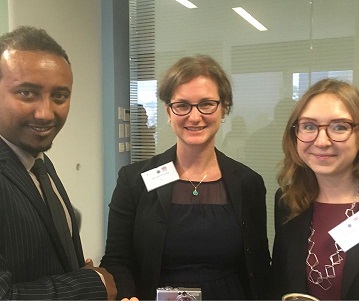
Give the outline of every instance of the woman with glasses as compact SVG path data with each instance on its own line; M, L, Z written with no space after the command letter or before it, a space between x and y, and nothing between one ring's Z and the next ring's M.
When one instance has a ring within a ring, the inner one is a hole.
M276 233L273 251L273 266L275 285L277 292L276 299L287 293L304 293L309 294L321 300L359 300L359 244L358 224L359 218L355 215L359 207L359 159L358 154L359 90L351 84L334 79L324 79L313 85L297 103L288 121L283 138L284 159L278 177L280 188L276 195L275 221Z
M124 167L120 170L118 181L110 206L106 251L101 264L113 274L117 284L120 299L134 297L145 300L155 300L156 289L166 287L197 288L201 291L203 300L264 299L269 292L267 288L269 281L270 259L266 230L265 188L262 177L246 166L226 156L215 148L215 137L225 116L230 111L232 104L232 92L230 83L222 67L212 57L200 55L193 57L185 57L176 62L164 75L158 87L159 98L164 102L168 120L177 139L176 145L151 159Z

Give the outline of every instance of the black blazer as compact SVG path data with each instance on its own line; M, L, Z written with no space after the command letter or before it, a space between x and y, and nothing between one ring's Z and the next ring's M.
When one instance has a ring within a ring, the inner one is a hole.
M148 193L141 177L141 173L175 160L176 154L176 145L165 152L148 160L132 164L121 168L110 206L107 243L105 253L100 265L107 268L114 276L118 290L118 298L136 296L142 299L155 299L160 277L162 254L168 219L170 215L173 183L167 184ZM242 282L248 298L262 298L266 296L269 277L270 261L266 229L266 221L265 188L262 177L246 166L229 158L222 153L216 150L217 157L226 189L230 200L233 204L234 210L242 229L245 258L243 258L243 265Z
M41 196L26 169L16 155L1 138L0 141L0 299L51 299L55 298L62 299L107 299L106 290L100 278L96 272L91 270L80 270L71 272L68 260L52 219ZM84 259L77 224L71 204L63 186L60 181L50 160L45 156L45 163L54 182L66 205L71 217L73 238L76 252L80 265L84 266Z
M280 300L282 295L293 292L308 293L306 267L306 261L308 246L308 238L311 234L310 227L312 219L313 209L313 205L308 209L288 222L283 224L288 212L283 206L279 205L279 198L282 193L278 190L275 200L275 210L276 232L273 250L273 270L274 276L275 298ZM344 300L359 300L359 244L352 248L346 253L346 257L343 274L341 298Z

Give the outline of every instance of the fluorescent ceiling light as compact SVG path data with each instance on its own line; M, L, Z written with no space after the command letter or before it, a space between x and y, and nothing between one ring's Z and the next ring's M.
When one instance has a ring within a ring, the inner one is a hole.
M192 9L192 8L196 8L198 7L189 1L187 0L175 0L186 7Z
M268 29L265 27L252 16L246 11L241 7L236 7L231 9L233 9L233 10L248 22L260 31L265 31Z

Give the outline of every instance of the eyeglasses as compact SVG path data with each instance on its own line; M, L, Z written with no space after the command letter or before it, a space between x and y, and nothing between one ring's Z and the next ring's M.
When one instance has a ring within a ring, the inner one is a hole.
M295 130L296 137L301 141L307 143L312 142L318 138L320 128L325 128L326 133L330 140L337 142L342 142L348 140L354 130L352 129L358 125L352 122L342 121L333 121L328 124L324 125L318 125L311 122L303 122L292 125Z
M199 112L206 115L213 114L217 109L220 103L220 100L206 100L196 104L191 104L187 102L179 102L169 103L168 105L171 109L173 113L180 116L184 116L190 113L191 112L193 107L196 107Z

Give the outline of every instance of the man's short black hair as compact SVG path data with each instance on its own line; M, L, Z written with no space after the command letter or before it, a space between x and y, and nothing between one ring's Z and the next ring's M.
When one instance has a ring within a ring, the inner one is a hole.
M0 38L0 58L5 50L9 50L32 51L43 51L47 52L63 57L70 64L68 56L63 48L43 29L33 27L29 26L21 26L10 32L3 34Z

